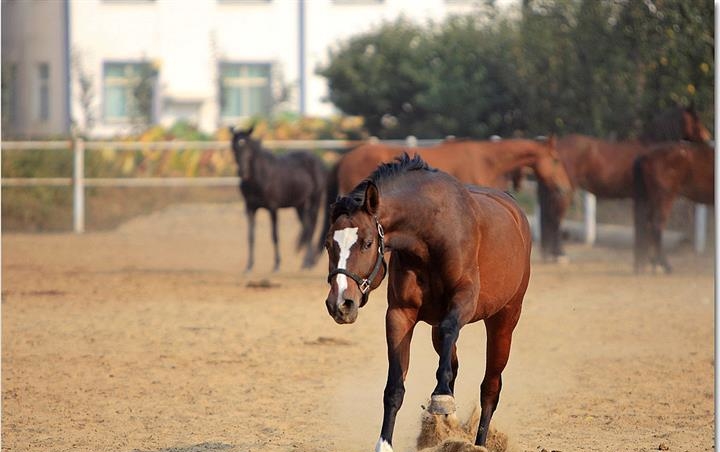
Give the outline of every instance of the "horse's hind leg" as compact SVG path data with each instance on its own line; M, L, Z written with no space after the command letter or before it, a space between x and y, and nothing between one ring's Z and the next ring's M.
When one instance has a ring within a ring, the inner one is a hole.
M271 229L272 237L274 248L274 264L273 271L278 271L280 264L280 259L278 238L277 225L277 209L270 209L271 225Z
M303 270L310 268L314 265L315 259L314 247L312 241L315 223L317 219L317 215L313 216L312 206L307 204L296 208L301 225L301 232L298 238L297 247L298 252L305 245L306 250L302 265Z
M651 227L652 231L651 235L653 255L653 266L656 264L661 266L666 273L672 273L672 268L667 259L667 257L663 249L662 240L663 229L664 229L671 211L674 197L663 194L656 202L656 207L653 212L651 223Z
M256 210L251 208L247 208L246 212L248 227L248 259L246 268L245 272L249 272L252 270L254 263L254 253L255 231L255 218Z
M487 335L487 351L485 376L481 385L480 403L481 407L481 415L475 444L484 446L486 442L491 418L498 405L502 384L501 374L507 363L511 346L512 333L519 319L521 308L522 294L508 304L502 310L485 320Z
M307 213L306 215L307 209L305 205L300 205L295 207L298 219L301 225L301 229L298 235L296 245L296 250L299 251L307 240Z

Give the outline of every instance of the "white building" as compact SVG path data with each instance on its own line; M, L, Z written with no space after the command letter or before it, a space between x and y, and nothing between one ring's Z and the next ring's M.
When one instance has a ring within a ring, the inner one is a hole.
M442 20L447 14L472 12L482 0L120 0L2 0L3 135L25 137L68 133L71 123L93 136L106 137L127 132L147 115L149 121L169 125L180 119L186 120L209 132L256 114L291 111L312 116L328 116L336 111L325 99L328 93L325 79L314 74L317 67L327 62L328 51L344 39L402 15L415 21Z

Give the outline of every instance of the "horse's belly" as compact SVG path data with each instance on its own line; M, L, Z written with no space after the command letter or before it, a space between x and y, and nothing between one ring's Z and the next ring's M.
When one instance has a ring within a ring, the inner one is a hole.
M524 292L529 276L529 259L525 258L526 252L518 248L514 254L509 253L504 259L500 258L494 260L494 265L481 265L479 269L480 288L474 321L488 318L500 310L509 302Z
M529 226L523 212L516 206L511 209L497 209L488 216L489 220L486 227L482 233L477 257L480 286L476 311L475 320L479 320L491 316L516 297L523 295L529 278L530 264L530 253L532 244Z

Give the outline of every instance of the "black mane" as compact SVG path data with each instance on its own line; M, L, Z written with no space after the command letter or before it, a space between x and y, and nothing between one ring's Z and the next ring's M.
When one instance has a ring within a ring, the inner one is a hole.
M640 138L646 141L651 141L655 142L664 141L675 141L683 139L683 131L684 113L687 112L695 116L694 109L678 105L664 111L650 120L644 127Z
M370 184L380 186L395 178L400 175L408 172L421 170L435 172L438 170L431 167L416 153L412 159L405 151L403 154L395 158L395 161L379 165L373 173L360 183L347 195L337 199L332 206L331 219L333 222L340 216L344 214L349 215L355 212L364 204L366 188Z

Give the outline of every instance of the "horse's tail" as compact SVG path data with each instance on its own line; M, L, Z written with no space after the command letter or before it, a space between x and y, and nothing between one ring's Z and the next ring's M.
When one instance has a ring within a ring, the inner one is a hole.
M641 271L648 258L651 236L651 208L645 176L644 167L647 159L646 156L638 156L633 163L633 202L634 224L634 265L636 273Z
M300 250L303 246L312 242L317 225L318 214L324 192L327 175L327 171L325 165L321 159L314 155L310 155L310 158L306 159L305 163L306 169L312 180L312 190L309 196L308 203L306 207L308 216L307 225L305 223L297 242L297 250Z
M543 259L554 261L562 259L565 254L563 248L561 226L562 219L569 203L567 194L556 188L554 189L549 188L543 181L538 179L537 182L537 192L538 204L540 208L540 217L539 219L541 252Z
M318 255L323 251L325 244L325 235L330 227L330 210L331 205L337 198L339 191L338 171L339 165L342 160L340 160L334 164L327 174L325 193L325 199L323 217L323 221L317 245L317 251Z
M315 232L318 227L318 217L321 205L324 198L326 189L325 189L328 177L328 171L324 162L318 158L314 167L313 176L315 183L310 206L311 226L307 240L308 242L312 242ZM316 260L318 253L315 253L314 260ZM321 236L324 240L324 234L321 233Z

